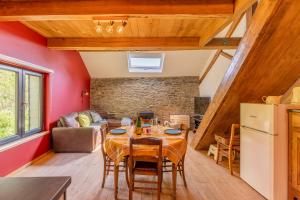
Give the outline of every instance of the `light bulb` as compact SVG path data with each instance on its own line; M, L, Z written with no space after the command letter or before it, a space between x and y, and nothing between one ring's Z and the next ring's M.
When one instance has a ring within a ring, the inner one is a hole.
M102 26L98 24L96 27L96 31L97 33L101 33L103 31Z
M106 31L109 33L112 33L113 31L113 27L114 26L110 25L106 27Z
M122 33L124 31L124 27L125 26L122 25L118 26L116 30L118 33Z
M109 33L111 33L115 30L113 28L114 22L115 21L110 21L109 25L106 27L106 31Z

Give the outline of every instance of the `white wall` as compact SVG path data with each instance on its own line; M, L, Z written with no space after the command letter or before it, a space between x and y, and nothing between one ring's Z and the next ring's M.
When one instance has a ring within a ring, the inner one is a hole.
M92 78L105 78L128 77L163 77L186 76L199 76L200 72L204 69L209 58L213 51L211 50L188 50L184 51L166 51L165 54L164 68L162 73L128 73L128 67L127 52L79 52Z
M202 82L199 87L201 97L209 97L213 98L213 97L223 78L227 70L231 63L231 60L228 59L222 56L219 56L219 57L214 65L206 76L206 77Z

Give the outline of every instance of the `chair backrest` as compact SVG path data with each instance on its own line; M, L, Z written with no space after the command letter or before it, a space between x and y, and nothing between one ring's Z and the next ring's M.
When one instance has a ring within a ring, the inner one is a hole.
M133 169L133 165L134 161L141 161L152 162L156 162L158 163L158 167L160 168L162 164L162 140L160 139L151 137L139 138L136 139L131 137L130 139L129 160L129 168ZM139 156L135 156L133 152L134 148L134 144L136 146L140 145L147 146L157 146L157 154L155 155L143 155L139 154Z
M190 128L190 116L188 115L170 115L170 122L172 123L179 124L183 124L187 125L188 128Z
M100 129L101 137L101 150L104 157L105 157L106 153L104 149L104 144L106 137L107 131L106 127L105 129L103 128L104 129Z
M239 135L240 125L238 124L232 124L231 128L230 139L229 146L232 147L234 145L239 145L239 137L236 137Z
M186 124L185 124L181 124L180 128L185 135L186 142L187 140L188 142L189 128Z

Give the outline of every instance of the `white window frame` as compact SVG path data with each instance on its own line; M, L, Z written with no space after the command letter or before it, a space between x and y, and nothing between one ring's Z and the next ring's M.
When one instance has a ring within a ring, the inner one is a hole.
M127 56L128 62L128 71L131 73L162 73L164 65L165 53L151 52L128 52ZM148 66L143 66L133 67L131 62L131 58L146 58L144 59L151 58L159 58L160 60L160 68L157 68L157 66L152 66L154 67Z

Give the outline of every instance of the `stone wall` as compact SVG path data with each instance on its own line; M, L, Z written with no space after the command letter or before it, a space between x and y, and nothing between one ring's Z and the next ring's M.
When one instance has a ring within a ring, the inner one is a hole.
M115 113L117 117L132 116L136 116L137 113L141 111L153 111L157 117L158 117L162 120L169 120L169 114L186 114L190 116L194 114L194 97L199 96L199 88L198 77L170 77L156 78L150 77L152 78L115 78L93 79L91 81L91 108L101 113L104 111L111 113Z

